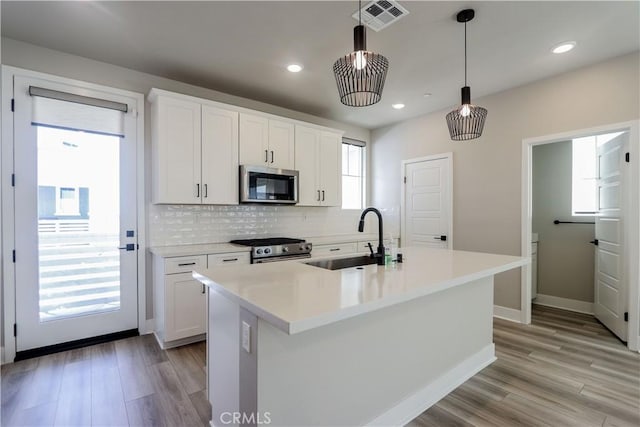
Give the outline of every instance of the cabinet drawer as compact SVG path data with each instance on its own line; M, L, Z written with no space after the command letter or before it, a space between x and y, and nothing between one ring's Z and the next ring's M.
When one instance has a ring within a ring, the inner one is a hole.
M210 268L219 265L242 264L250 264L250 254L247 252L239 252L237 253L215 254L208 255L208 268Z
M169 258L165 259L165 274L169 274L182 273L190 272L196 268L202 267L206 267L206 255L197 255L199 256Z
M314 245L312 250L312 254L314 257L321 256L338 255L354 253L356 252L358 247L356 241L351 243L343 243L332 245Z
M375 253L377 250L378 245L378 241L377 240L373 241L374 240L370 241L360 241L358 244L358 252L368 252L370 251L367 243L371 243L372 248ZM398 247L398 243L399 243L398 239L393 239L393 243L396 248ZM388 244L388 240L387 239L386 244Z

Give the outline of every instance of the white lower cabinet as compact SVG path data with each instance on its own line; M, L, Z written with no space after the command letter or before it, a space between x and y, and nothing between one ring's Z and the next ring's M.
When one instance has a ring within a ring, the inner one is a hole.
M250 264L249 253L206 254L186 257L165 257L153 256L155 333L160 346L164 349L199 341L206 339L207 323L207 298L205 286L191 276L194 268L230 264Z

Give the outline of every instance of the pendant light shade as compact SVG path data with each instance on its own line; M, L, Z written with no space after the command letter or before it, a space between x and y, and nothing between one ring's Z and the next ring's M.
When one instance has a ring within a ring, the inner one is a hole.
M366 50L366 28L360 23L354 29L354 52L338 59L333 65L333 69L341 102L347 106L360 107L372 105L380 101L389 65L387 58L381 55Z
M471 104L470 88L467 84L467 44L466 23L472 20L475 14L473 9L467 9L457 13L457 21L465 24L465 32L464 36L465 42L465 85L461 90L461 104L459 107L447 114L446 119L451 139L457 141L464 141L479 138L482 134L486 117L488 112L485 108Z

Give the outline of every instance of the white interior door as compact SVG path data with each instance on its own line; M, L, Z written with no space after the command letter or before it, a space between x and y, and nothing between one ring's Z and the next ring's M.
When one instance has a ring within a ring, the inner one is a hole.
M623 239L624 222L623 213L625 172L624 168L625 162L624 158L628 141L628 132L624 132L609 141L602 143L598 142L597 153L597 207L598 213L595 220L595 235L597 244L595 248L595 278L594 309L596 318L600 321L623 341L627 342L627 325L625 321L625 313L627 309L628 282L624 272L624 244Z
M451 158L447 156L437 158L409 161L404 164L404 197L402 233L402 246L423 246L439 248L451 248L450 232L451 228L451 196Z
M14 118L16 320L17 325L16 348L18 352L137 328L136 146L136 121L131 108L135 101L101 92L39 79L16 77L14 81L15 114ZM33 88L45 88L44 95L34 95Z

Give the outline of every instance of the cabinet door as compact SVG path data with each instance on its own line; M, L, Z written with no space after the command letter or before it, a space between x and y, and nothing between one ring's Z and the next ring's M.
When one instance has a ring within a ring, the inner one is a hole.
M295 126L295 156L294 168L299 171L299 199L298 206L316 206L320 204L321 194L318 179L318 158L317 151L320 132L315 129L302 126Z
M321 206L341 206L341 135L324 131L320 133L319 152L320 165L319 168L321 199Z
M206 330L206 295L202 284L193 278L191 272L187 273L174 274L165 276L165 314L166 318L165 327L165 341L171 341L189 337L204 333Z
M267 118L241 113L239 117L239 163L245 165L251 165L266 166L268 161L270 160L268 144L269 128L269 122Z
M239 178L238 159L238 112L202 105L202 204L224 204L229 205L238 204L238 182Z
M291 123L274 120L269 120L269 150L268 167L284 169L294 169L294 161L295 143L294 145L295 126Z
M188 204L201 203L201 108L199 103L165 97L160 96L154 104L153 115L153 147L152 154L154 161L154 186L153 198L154 203L183 203Z

